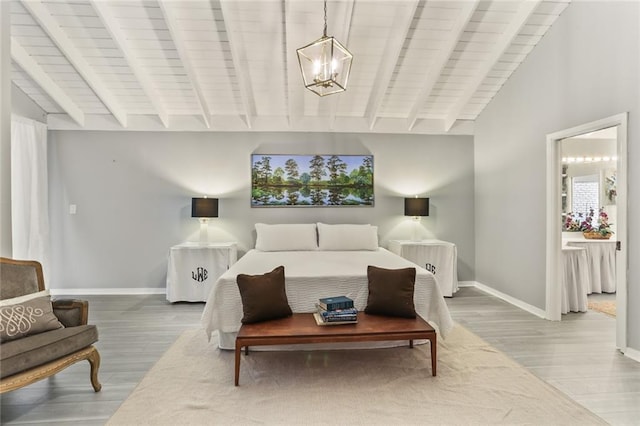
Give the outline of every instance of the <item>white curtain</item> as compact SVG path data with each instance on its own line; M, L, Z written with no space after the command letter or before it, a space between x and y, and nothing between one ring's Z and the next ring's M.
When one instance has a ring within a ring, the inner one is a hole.
M12 231L13 258L19 259L38 260L43 266L45 281L47 281L50 258L49 244L48 187L47 158L47 125L21 116L12 115L11 136L11 185Z

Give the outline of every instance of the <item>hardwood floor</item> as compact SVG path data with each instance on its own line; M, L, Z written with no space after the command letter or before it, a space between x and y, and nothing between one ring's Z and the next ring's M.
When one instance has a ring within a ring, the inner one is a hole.
M543 320L474 288L463 288L451 299L447 299L453 318L522 365L538 377L555 387L608 422L613 425L640 425L640 364L620 354L615 348L615 318L591 310L585 313L572 313L562 316L562 321L554 322Z
M100 380L103 386L101 392L94 393L89 383L89 363L77 363L51 378L12 392L1 395L1 424L103 425L132 391L146 373L185 329L199 327L199 321L204 303L179 303L172 305L166 301L164 295L142 295L137 296L91 296L77 297L89 300L89 322L98 326L100 340L96 345L101 355Z
M613 425L638 425L640 417L640 364L621 355L615 349L615 319L597 312L563 315L563 322L545 321L474 288L466 287L447 300L454 320L468 328L511 357L534 373ZM76 364L53 377L1 396L1 424L8 425L44 424L51 425L103 425L127 397L150 368L185 329L198 327L203 303L168 304L163 295L141 296L84 296L90 303L90 322L99 325L100 340L97 345L102 357L100 377L104 389L95 394L90 386L88 362Z

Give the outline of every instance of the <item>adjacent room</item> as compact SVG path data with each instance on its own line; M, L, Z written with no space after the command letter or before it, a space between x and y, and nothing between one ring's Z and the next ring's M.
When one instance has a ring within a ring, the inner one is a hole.
M634 219L640 215L640 120L640 1L594 0L13 0L0 2L0 244L1 424L325 424L328 412L341 423L392 424L637 424L640 412L640 229Z
M573 278L575 285L569 282L567 289L572 288L571 297L567 297L567 303L563 313L574 312L583 312L589 308L616 317L616 263L617 183L617 127L610 128L562 140L562 191L563 255L575 270L568 271L568 278Z

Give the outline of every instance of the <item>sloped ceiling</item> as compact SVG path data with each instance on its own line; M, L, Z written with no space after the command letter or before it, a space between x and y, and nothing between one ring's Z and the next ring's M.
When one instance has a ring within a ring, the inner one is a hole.
M158 0L83 0L61 1L12 0L11 8L12 82L47 112L49 129L243 131L327 131L434 134L472 134L474 120L533 49L571 0L519 1L329 0L327 4L328 35L333 35L352 52L354 59L347 92L321 98L304 88L295 50L322 36L324 3L320 0Z

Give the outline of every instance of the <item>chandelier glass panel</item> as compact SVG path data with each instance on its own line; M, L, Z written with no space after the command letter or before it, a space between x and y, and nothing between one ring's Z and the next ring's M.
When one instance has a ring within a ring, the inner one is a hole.
M297 53L305 87L321 97L346 90L353 56L339 41L332 36L327 36L327 17L326 0L324 2L324 29L323 36L317 40L301 48L297 49Z

